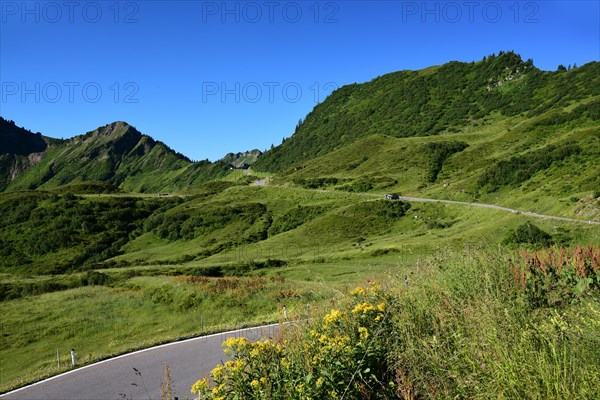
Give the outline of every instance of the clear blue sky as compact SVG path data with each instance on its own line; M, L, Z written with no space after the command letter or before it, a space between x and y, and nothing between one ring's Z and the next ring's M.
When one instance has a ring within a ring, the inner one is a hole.
M337 86L355 82L363 82L392 71L423 68L453 60L472 61L502 50L514 50L543 70L555 70L559 64L582 64L600 59L600 9L598 1L445 1L437 2L405 1L211 1L50 1L28 2L0 0L0 114L31 130L53 137L70 137L121 119L195 160L221 158L226 152L268 147L291 135L297 122Z

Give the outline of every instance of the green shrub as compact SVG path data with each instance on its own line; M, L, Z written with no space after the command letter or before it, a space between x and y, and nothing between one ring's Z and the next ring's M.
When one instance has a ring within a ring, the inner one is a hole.
M113 281L110 275L105 274L101 272L95 271L88 271L82 279L82 284L85 286L108 285Z
M268 236L274 236L278 234L292 230L312 220L327 210L327 208L322 206L299 206L289 210L282 215L274 219L273 222L268 231Z
M463 150L468 147L467 143L455 141L445 141L441 142L431 142L426 144L426 153L429 157L429 167L426 178L428 182L435 182L443 166L443 163L452 155Z
M343 181L335 177L320 177L318 178L295 178L293 181L294 184L310 189L315 189L324 188L329 186L333 186Z
M545 247L550 246L553 242L551 235L537 227L537 226L529 222L526 222L507 234L504 240L504 244L527 244L535 246L541 246Z
M148 218L144 223L144 232L154 232L158 237L172 241L181 239L190 240L200 236L207 235L234 222L239 222L243 224L246 229L258 221L267 213L267 209L265 205L260 203L246 203L248 204L226 205L216 205L212 207L189 209L179 209L168 212L157 212ZM260 234L252 239L254 241L261 240L263 235Z
M381 249L376 249L370 252L370 255L374 257L377 257L386 255L394 253L399 253L400 251L399 249L395 248L379 248Z
M514 156L507 160L500 161L486 169L477 182L479 189L485 189L489 192L495 191L501 186L516 186L531 178L536 173L542 171L550 167L554 163L568 158L581 152L580 146L569 144L564 144L558 146L550 145L538 150L531 151L523 155Z
M143 221L160 207L165 205L163 200L126 197L100 197L88 198L78 197L68 192L61 195L26 193L3 202L3 217L0 223L0 243L4 244L0 253L0 268L41 273L61 273L74 270L84 270L120 253L122 246L131 239L142 233ZM177 203L169 203L171 207Z

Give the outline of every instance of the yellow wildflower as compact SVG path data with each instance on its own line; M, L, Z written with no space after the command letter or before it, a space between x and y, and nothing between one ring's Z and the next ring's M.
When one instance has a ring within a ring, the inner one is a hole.
M354 296L358 296L365 295L366 293L365 289L361 287L358 287L356 288L349 293Z
M332 345L342 348L346 347L350 341L350 337L346 335L342 336L337 335L333 338Z
M367 339L369 335L368 330L367 328L363 327L359 327L358 330L359 335L361 340L363 341Z
M246 338L242 337L238 338L232 337L225 340L222 344L225 354L231 356L231 352L239 352L243 349L249 344Z
M258 384L260 384L258 380L255 379L250 382L252 383L250 383L252 387L256 387L260 385Z
M191 392L195 394L199 394L204 391L208 389L209 385L208 378L203 378L205 379L199 380L193 384L191 388Z
M352 313L358 314L359 313L366 314L371 311L374 311L376 308L371 304L367 302L364 302L357 305L356 305L352 311Z
M324 319L325 323L325 326L332 324L339 320L342 316L342 312L338 310L334 309L332 309L329 314L325 315Z
M323 335L319 338L319 342L323 345L322 349L325 351L329 351L333 350L334 351L343 350L348 347L351 340L349 336L345 335L343 336L337 335L334 337L330 337ZM316 360L317 354L313 358L313 364L317 364L317 358Z
M231 369L233 370L231 371L240 371L244 369L245 365L244 361L240 359L239 359L235 361L234 365Z
M223 374L223 365L217 365L212 371L212 375L214 380L216 380L220 379Z

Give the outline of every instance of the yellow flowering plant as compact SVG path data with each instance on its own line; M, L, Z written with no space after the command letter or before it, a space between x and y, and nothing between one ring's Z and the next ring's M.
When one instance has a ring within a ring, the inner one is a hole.
M301 325L281 327L281 336L275 340L250 342L243 338L229 338L223 344L225 352L232 359L215 368L211 374L214 385L210 386L206 378L197 382L191 389L200 399L315 399L362 398L366 396L372 398L393 397L393 368L388 364L385 341L392 335L391 326L387 315L392 297L376 283L353 290L340 306L332 309L323 316Z

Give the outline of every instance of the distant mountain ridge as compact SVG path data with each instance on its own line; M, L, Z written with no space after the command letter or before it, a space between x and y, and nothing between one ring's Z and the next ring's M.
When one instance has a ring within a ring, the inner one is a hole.
M143 192L180 189L225 173L226 169L222 163L214 164L207 162L193 163L185 156L172 150L165 144L141 133L132 126L121 120L98 128L85 134L65 140L58 140L44 137L39 134L34 134L2 118L0 122L0 136L10 144L3 146L0 158L0 190L13 190L46 189L79 182L106 182L126 190Z
M229 153L220 160L234 168L241 168L245 169L255 163L262 154L261 150L256 149L244 152L233 153Z
M194 162L120 120L67 140L52 139L16 126L14 122L0 119L0 191L48 189L80 182L103 182L126 191L141 192L166 192L190 189L208 181L225 177L231 168L243 168L274 173L277 181L313 187L331 185L344 189L362 191L393 186L397 182L407 182L404 171L418 170L427 177L422 180L426 184L448 177L448 167L472 175L471 166L478 165L479 184L472 178L463 180L479 192L486 184L489 190L507 185L505 181L494 175L492 163L510 172L512 167L538 157L543 164L528 166L528 171L506 181L516 186L534 174L569 159L594 158L596 146L593 130L600 118L600 62L591 62L581 67L553 72L542 71L513 52L499 52L472 63L451 62L417 71L400 71L380 76L367 83L342 86L314 108L297 127L295 133L281 144L264 153L257 150L227 154L222 160ZM493 125L497 129L507 129L506 134L494 138L494 147L498 149L498 157L487 159L489 152L484 145L468 147L471 138L453 138L476 129L479 135ZM414 138L432 138L414 148L388 139ZM593 173L589 170L584 185L595 185ZM525 146L546 147L527 154ZM464 165L462 160L475 153L479 155ZM577 146L565 147L571 140L581 143ZM576 133L575 128L589 130L584 134Z

